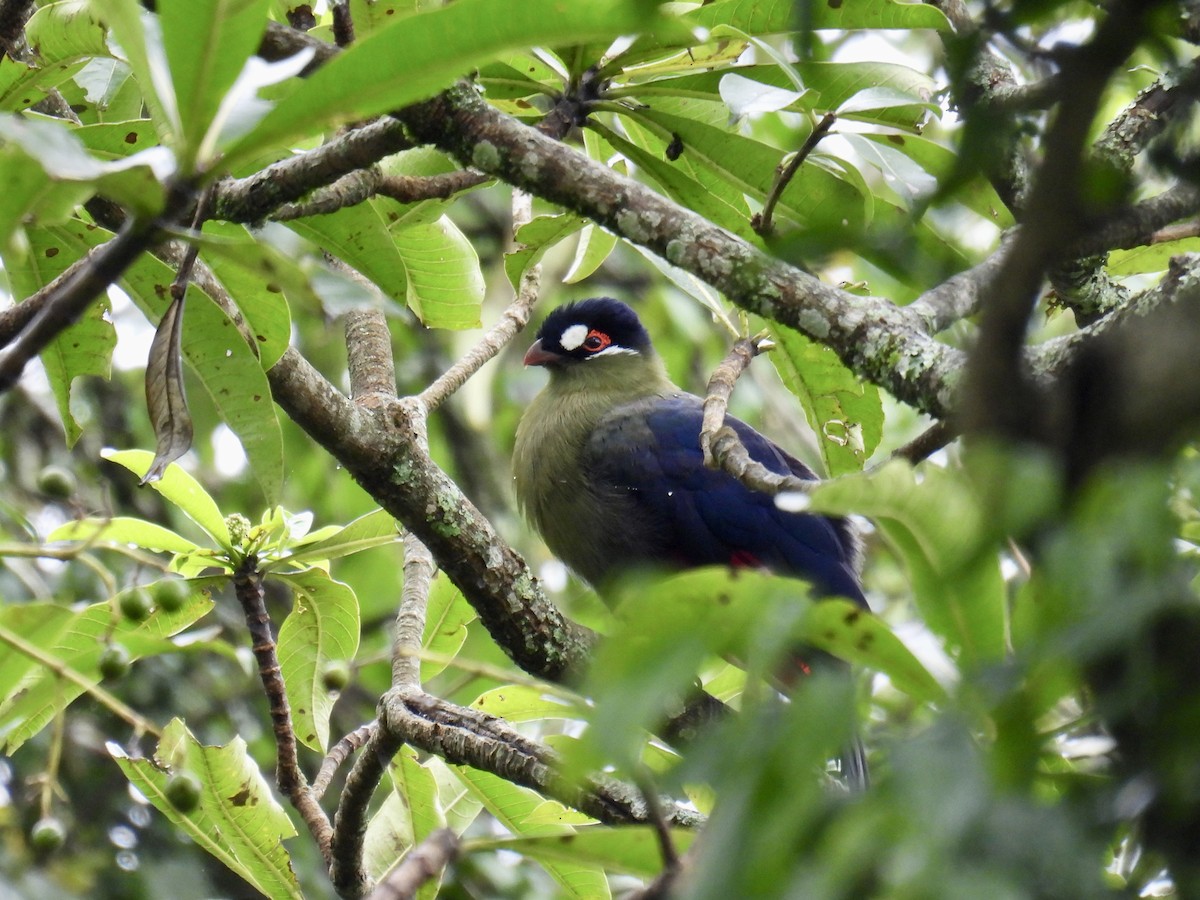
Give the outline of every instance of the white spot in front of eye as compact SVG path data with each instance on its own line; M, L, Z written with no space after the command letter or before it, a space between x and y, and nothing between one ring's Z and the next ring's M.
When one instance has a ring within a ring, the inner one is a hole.
M587 326L582 324L576 324L570 326L563 331L561 336L559 342L563 349L567 351L573 351L577 349L582 345L588 334L589 330Z

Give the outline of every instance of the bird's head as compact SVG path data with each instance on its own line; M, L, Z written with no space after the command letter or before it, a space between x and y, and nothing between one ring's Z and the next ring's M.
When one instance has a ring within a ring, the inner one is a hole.
M657 366L658 361L649 336L635 312L626 304L614 299L601 297L567 304L551 312L543 322L524 358L525 366L543 366L549 369L553 378L589 378L602 371L610 373L635 372L645 367L647 363Z

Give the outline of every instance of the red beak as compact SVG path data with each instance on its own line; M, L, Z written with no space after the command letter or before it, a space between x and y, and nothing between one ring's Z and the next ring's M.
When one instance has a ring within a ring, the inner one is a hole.
M523 362L525 366L540 366L551 365L561 360L560 355L543 349L541 340L539 339L532 344L527 351L524 357Z

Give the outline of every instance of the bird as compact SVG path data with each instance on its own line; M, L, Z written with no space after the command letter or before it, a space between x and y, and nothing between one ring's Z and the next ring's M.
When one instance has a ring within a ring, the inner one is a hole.
M603 596L616 580L642 567L675 572L710 565L759 569L809 582L813 597L842 596L868 608L859 578L859 541L849 520L781 509L768 494L750 488L728 472L706 466L699 439L704 400L675 386L636 312L627 303L608 297L598 297L561 305L546 316L524 358L524 365L548 369L549 381L527 407L517 427L513 454L513 471L517 503L552 553ZM745 422L726 417L751 457L773 472L813 480L814 472ZM865 754L858 737L842 755L843 772L851 786L863 788L868 781Z

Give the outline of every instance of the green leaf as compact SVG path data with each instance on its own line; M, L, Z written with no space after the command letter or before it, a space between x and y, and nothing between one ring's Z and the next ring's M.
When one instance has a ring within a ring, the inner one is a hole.
M983 507L962 473L933 466L923 466L919 484L911 467L895 461L868 475L848 476L821 485L810 496L813 511L842 514L856 513L870 517L904 559L912 579L916 604L926 625L943 638L964 666L975 667L1001 660L1006 652L1006 594L994 535L984 518Z
M592 275L608 258L617 245L617 236L594 223L587 225L582 229L574 258L568 271L563 277L563 282L569 284L582 282Z
M103 295L89 307L82 317L54 338L40 354L64 427L68 446L73 446L83 432L71 411L70 400L73 383L77 377L92 375L108 379L111 372L111 356L116 344L116 334L110 318L111 302ZM7 269L14 294L23 297L31 295L57 277L75 261L75 254L45 228L31 228L26 231L30 248L21 262L9 265Z
M764 246L758 234L753 231L747 216L688 174L685 167L658 157L599 123L593 123L591 127L596 129L614 149L620 152L647 176L655 181L670 198L705 217L710 221L760 248Z
M1183 254L1200 252L1200 237L1191 237L1123 250L1113 250L1109 254L1106 268L1111 275L1118 276L1136 275L1166 271L1172 258Z
M233 553L230 534L224 519L214 500L194 478L177 465L170 465L160 480L150 483L151 487L179 509L206 532L227 553ZM140 478L144 477L153 462L154 454L143 450L131 450L121 451L106 449L101 454L104 458L124 466Z
M289 228L338 258L372 282L385 296L398 303L404 301L408 294L408 278L404 261L392 237L380 207L374 201L340 209L330 214L296 219L286 223Z
M938 700L944 695L938 684L883 623L867 611L840 601L810 601L805 583L761 572L711 567L667 577L634 579L621 591L620 627L599 646L588 674L588 693L596 703L581 745L572 750L576 764L589 769L615 762L629 768L639 759L646 731L654 732L691 689L702 663L718 656L737 658L756 679L773 678L783 661L803 647L817 647L879 669L919 700Z
M42 5L31 16L25 26L25 37L31 48L35 48L39 63L44 65L65 60L78 60L109 55L107 40L107 28L102 17L95 8L96 4L81 0L63 0Z
M174 719L165 729L153 759L132 758L115 742L107 743L108 751L129 780L153 805L203 849L264 894L273 898L303 898L282 841L297 834L285 810L278 804L254 760L247 754L245 742L239 737L222 746L206 746L199 743L180 719ZM200 802L195 809L184 813L173 804L166 791L169 775L190 772L201 784Z
M266 25L270 0L159 0L156 7L181 122L180 144L176 149L182 170L190 171L198 159L211 153L218 110L246 61L255 52Z
M945 690L882 620L850 601L836 598L822 600L814 604L804 623L803 629L806 642L852 663L885 673L897 689L922 703L943 703L946 699Z
M323 684L323 671L330 662L352 663L357 652L359 640L359 614L357 597L349 586L333 580L322 570L310 569L303 572L279 575L295 592L294 608L279 629L278 646L279 661L292 711L296 737L307 746L325 752L329 743L329 718L336 698Z
M580 708L565 702L561 697L549 694L538 688L527 685L503 685L483 693L472 702L470 706L512 722L527 722L551 719L580 719L583 712Z
M436 328L464 329L480 327L480 313L485 291L485 285L478 258L470 241L448 217L442 216L435 221L392 230L392 235L406 270L407 280L406 303L426 326Z
M546 824L526 824L525 820L546 801L534 792L488 773L473 769L457 768L457 773L493 816L505 827L516 835L525 837L554 835L561 839L575 833L571 827ZM562 896L591 900L598 900L611 896L607 880L600 866L578 860L561 861L548 859L541 863L563 890Z
M266 376L254 351L246 343L235 324L211 298L193 284L188 289L188 322L182 338L184 356L212 400L221 417L240 440L248 458L248 464L269 503L275 502L282 482L283 458L282 434ZM143 254L127 271L120 282L132 299L153 321L163 315L169 303L169 286L175 276L171 268L149 254ZM112 237L110 231L73 219L50 230L65 246L79 253Z
M594 0L588 3L563 4L557 0L528 0L517 5L505 0L459 0L451 5L397 21L355 44L309 78L300 89L279 104L259 125L229 150L229 166L249 157L264 146L282 143L349 121L379 115L431 95L479 65L508 51L531 46L606 40L652 27L669 27L667 22L656 18L654 6L634 0Z
M103 601L72 611L55 604L28 604L0 608L0 624L15 631L59 666L73 671L95 684L100 682L99 661L108 641L120 643L129 651L131 659L164 651L164 641L197 621L212 609L211 592L225 581L224 577L192 580L190 587L205 596L205 602L190 602L172 613L158 608L139 623L119 614L113 602ZM65 680L39 663L7 648L0 655L0 710L0 745L10 754L39 732L58 714L85 691L77 682Z
M150 114L161 142L168 146L173 146L180 131L179 117L168 64L161 42L149 40L145 23L154 19L136 0L104 0L103 16L119 49L118 57L128 64L141 90L141 97Z
M87 542L102 541L138 546L143 549L181 554L193 553L201 548L193 542L162 526L141 519L129 517L116 517L109 519L91 518L69 522L53 530L47 538L50 542L67 540Z
M468 625L477 618L477 614L458 588L443 573L437 573L432 584L426 610L426 622L423 637L423 649L447 657L456 657L468 637ZM421 679L424 683L446 668L445 664L423 659L421 665Z
M376 547L398 542L399 530L395 519L385 510L377 509L358 518L314 543L304 543L301 549L284 557L282 561L291 564L308 563L331 560Z
M780 349L770 356L785 385L800 399L810 426L817 435L817 445L828 475L834 477L861 470L881 440L884 417L880 394L875 386L859 379L844 366L833 351L808 339L797 331L776 323L772 329Z
M683 142L684 152L689 159L698 160L729 183L759 199L765 198L772 185L774 172L784 160L785 153L755 140L681 116L654 109L641 108L627 114L631 118L650 123L667 135L677 135ZM863 198L859 191L840 174L829 170L819 153L809 157L780 195L777 210L800 224L818 224L834 231L855 234L863 227L866 215Z
M886 146L907 156L941 183L954 174L959 163L955 152L928 139L914 135L886 134L867 134L860 137ZM959 189L953 196L969 208L1000 228L1007 228L1015 224L1012 215L992 186L982 179L974 179Z
M626 826L612 827L594 825L580 828L567 839L553 835L532 837L473 840L470 845L473 850L508 850L541 862L582 863L646 879L654 878L662 872L663 865L659 842L651 826ZM679 853L684 854L698 836L695 832L682 829L671 829L671 842Z
M932 29L950 31L951 27L944 14L933 7L919 3L907 3L896 0L871 0L867 2L820 2L798 4L790 0L720 0L689 13L688 18L695 24L710 28L726 25L756 35L776 34L807 29Z
M204 234L201 240L201 255L238 306L256 343L261 367L268 372L290 345L292 320L288 297L305 302L312 309L319 308L320 302L312 288L308 273L299 265L265 240L255 239L243 225L211 221L204 223Z
M411 748L403 747L389 768L392 788L379 810L371 819L364 840L363 855L367 873L377 880L404 858L405 854L436 830L447 825L439 800L437 782L431 770L422 765ZM436 894L437 880L427 882L418 893L418 897L430 897Z
M514 290L519 289L520 281L526 271L538 263L550 248L581 229L588 220L571 213L537 216L520 228L514 237L519 248L505 254L504 263L505 271Z
M437 784L439 804L445 815L447 824L456 834L463 834L482 812L483 806L474 793L457 772L437 756L430 756L423 764L432 774Z

